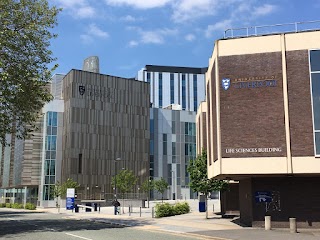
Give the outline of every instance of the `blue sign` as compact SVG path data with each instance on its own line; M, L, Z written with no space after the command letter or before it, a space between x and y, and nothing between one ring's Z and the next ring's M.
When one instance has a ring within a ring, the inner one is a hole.
M223 80L222 78L222 87L224 90L228 90L230 86L231 82L232 81L228 78L224 78Z
M256 191L255 194L255 202L257 203L268 202L272 202L272 197L271 192L267 191Z
M66 209L69 210L73 210L74 206L74 197L67 197L66 200Z

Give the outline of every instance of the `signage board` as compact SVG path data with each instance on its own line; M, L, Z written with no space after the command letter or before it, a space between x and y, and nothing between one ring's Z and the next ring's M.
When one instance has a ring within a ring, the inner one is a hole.
M264 203L272 202L272 196L270 191L256 191L255 194L255 202L257 203L261 203L266 202Z
M67 188L66 201L66 209L69 210L73 210L74 206L74 205L75 189L73 188Z

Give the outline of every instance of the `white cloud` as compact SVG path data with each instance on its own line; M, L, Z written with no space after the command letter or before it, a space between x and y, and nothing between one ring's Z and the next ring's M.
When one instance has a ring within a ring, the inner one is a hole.
M109 37L109 34L98 27L94 24L90 24L85 34L80 35L80 38L83 43L86 44L92 43L94 40L95 39L100 38L105 39Z
M212 37L212 36L216 30L217 31L221 32L229 28L231 28L232 21L231 19L227 19L216 23L212 25L208 25L207 29L205 31L205 36L208 38Z
M117 6L131 6L135 8L142 9L147 9L161 7L165 6L168 3L174 1L172 0L105 0L105 1L108 5Z
M134 16L128 15L126 16L121 18L122 21L131 22L135 22L136 20L136 18L132 17Z
M94 24L90 24L89 26L88 33L90 35L97 36L95 37L105 38L109 37L109 34L106 32L102 30Z
M80 38L82 42L82 43L87 44L89 44L93 42L93 38L89 35L84 34L80 35Z
M144 30L138 27L127 27L127 29L133 31L137 32L140 37L141 38L137 41L133 41L129 42L129 46L135 46L139 44L164 44L166 40L166 37L175 35L179 32L175 29L171 29L165 28L161 29L149 30Z
M191 34L187 34L185 37L186 40L191 42L195 40L195 35Z
M67 12L75 18L91 18L95 16L96 14L96 10L91 6L87 0L53 0L58 6L63 8L63 10Z
M264 16L269 14L275 11L278 8L275 5L265 4L261 6L259 6L254 8L253 15L258 17L259 16Z
M129 46L132 47L134 47L140 44L136 41L133 40L129 42Z

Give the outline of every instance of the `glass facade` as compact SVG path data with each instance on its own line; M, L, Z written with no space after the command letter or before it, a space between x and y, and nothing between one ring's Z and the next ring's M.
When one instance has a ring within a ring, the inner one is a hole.
M174 74L172 73L170 73L170 104L174 104Z
M310 64L311 86L312 96L313 116L314 133L315 149L315 155L320 156L320 50L311 50L310 53Z
M184 74L182 74L182 110L186 110L186 75Z
M163 90L162 92L163 88L162 77L162 73L159 73L159 107L162 107L163 95Z
M43 196L43 200L54 200L54 191L56 172L56 161L57 139L57 124L58 126L57 112L47 112L46 115L46 130L47 134L45 140L45 152L44 173L44 177Z
M198 99L197 94L198 91L197 86L197 76L195 73L193 76L193 88L194 104L194 111L197 111L198 104L197 97Z

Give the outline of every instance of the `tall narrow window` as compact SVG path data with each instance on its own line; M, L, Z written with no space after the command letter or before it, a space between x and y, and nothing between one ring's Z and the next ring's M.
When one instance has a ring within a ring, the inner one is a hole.
M159 106L161 109L162 105L162 73L159 73Z
M311 78L312 96L313 116L314 135L315 149L315 155L320 156L320 50L311 50L310 53L310 62Z
M82 172L82 154L79 154L78 161L78 173L81 174Z
M184 74L182 74L182 110L186 110L186 75Z
M172 73L170 73L170 104L174 104L174 74Z
M198 106L198 102L197 99L198 99L197 94L198 91L197 86L197 76L195 73L193 76L193 88L194 104L194 111L197 111Z
M150 83L151 76L150 72L147 72L147 82Z

